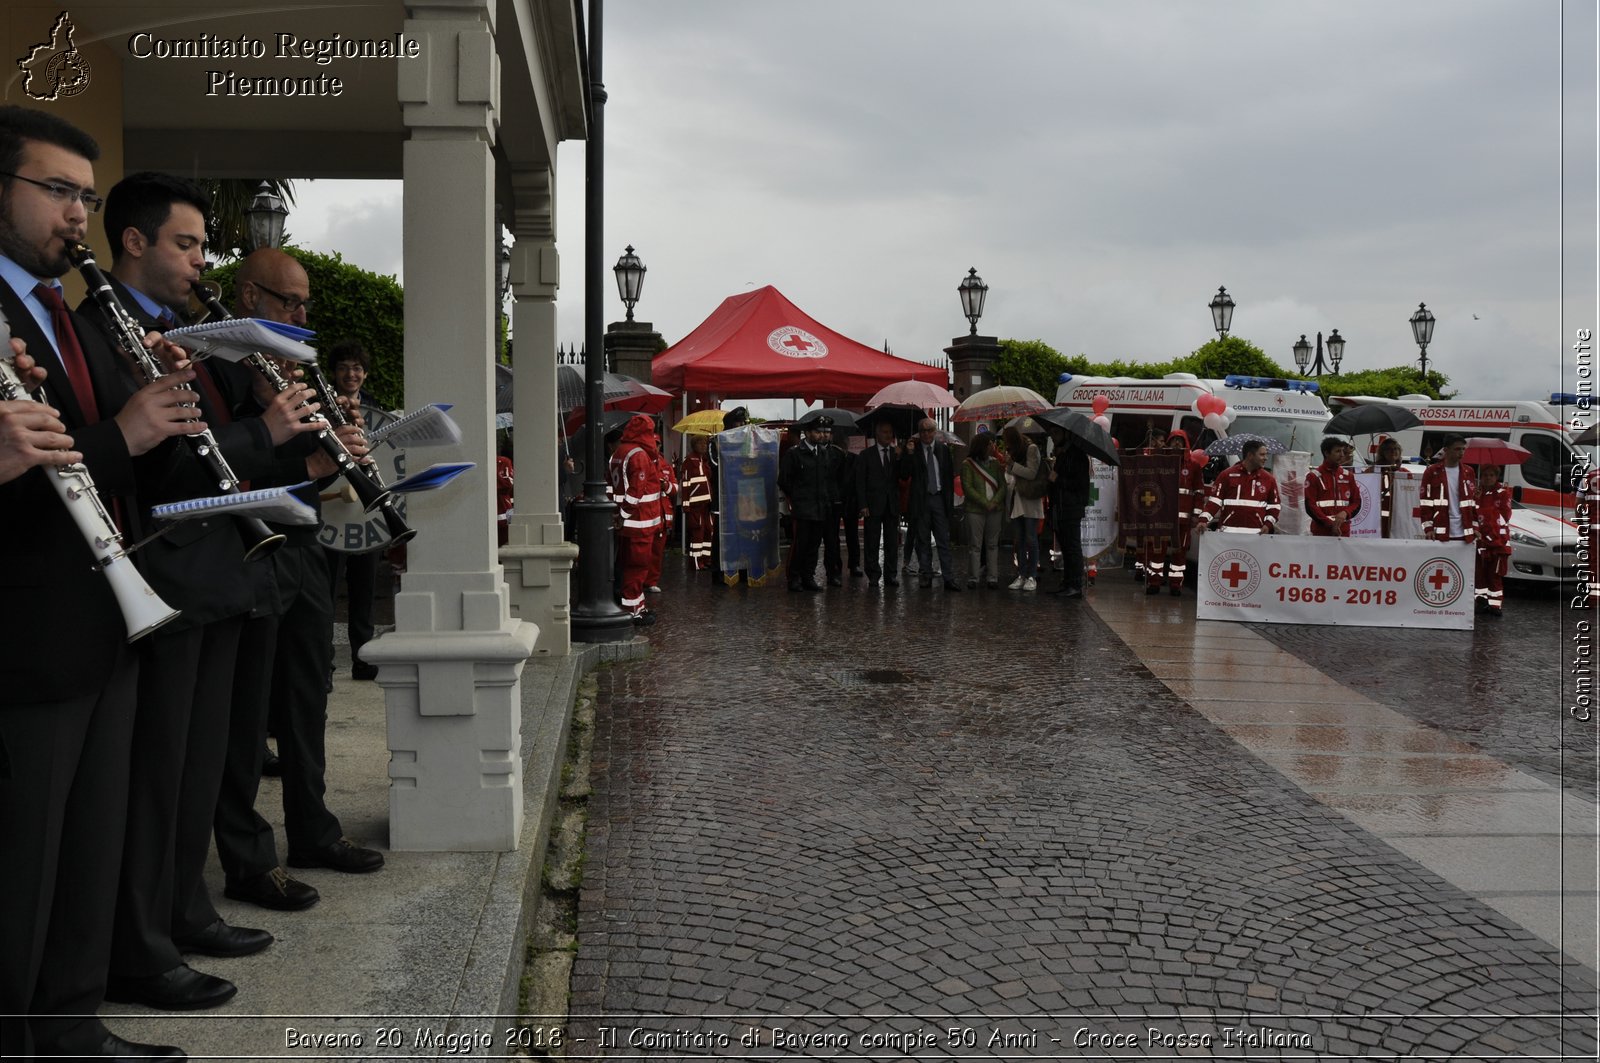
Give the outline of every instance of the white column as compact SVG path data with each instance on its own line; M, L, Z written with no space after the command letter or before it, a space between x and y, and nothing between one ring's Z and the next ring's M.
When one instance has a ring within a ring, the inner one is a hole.
M493 222L494 165L490 150L499 95L499 68L493 40L493 5L484 0L442 0L410 7L404 32L422 42L423 58L399 65L399 96L409 134L403 154L406 408L433 402L450 403L463 437L459 447L410 452L413 463L466 460L478 466L442 490L411 495L407 517L416 530L396 607L396 630L365 646L363 657L378 665L386 699L390 751L390 844L394 850L503 851L516 848L522 820L520 673L538 635L533 625L512 619L496 553L494 509L493 390L495 259L497 244Z
M576 544L565 541L561 513L557 469L562 457L554 384L556 361L556 297L559 284L559 258L554 241L553 174L547 170L512 172L511 187L514 201L511 227L517 240L512 250L510 281L515 298L512 311L514 428L516 491L507 544L500 552L511 599L512 615L539 626L536 654L565 655L571 651L569 575L578 552Z

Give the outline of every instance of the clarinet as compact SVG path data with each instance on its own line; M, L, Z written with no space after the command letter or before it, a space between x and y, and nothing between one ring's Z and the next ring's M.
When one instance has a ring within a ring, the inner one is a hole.
M95 261L92 250L84 244L68 242L67 249L68 259L83 275L89 290L124 354L135 363L148 385L167 375L166 370L143 343L143 331L119 300ZM220 494L240 494L239 481L223 455L211 430L207 428L204 432L187 436L189 445L211 474ZM286 542L286 536L274 532L259 518L236 514L247 545L245 560L266 556Z
M316 364L308 366L324 393L322 397L327 405L327 415L320 411L310 413L303 419L320 424L316 439L321 450L333 460L340 473L351 486L367 513L378 508L393 542L404 543L416 535L399 514L394 497L382 480L375 466L360 464L351 454L333 430L348 424L337 404L325 397L332 394ZM277 394L292 386L271 360L259 352L254 352L242 360L262 374ZM224 320L232 317L214 293L199 281L191 281L191 288L207 309L207 317Z
M95 566L104 573L123 616L130 644L180 615L152 589L133 565L123 540L99 496L87 467L80 462L43 470L49 483L59 496L90 548ZM42 387L37 394L30 395L15 371L9 346L9 328L4 318L0 315L0 401L30 400L47 404Z

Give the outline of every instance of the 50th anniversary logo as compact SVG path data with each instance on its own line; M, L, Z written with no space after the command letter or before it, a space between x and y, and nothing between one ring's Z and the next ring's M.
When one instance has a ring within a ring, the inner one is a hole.
M206 32L187 37L167 37L144 29L126 37L126 55L133 61L197 61L210 63L274 60L308 63L325 68L337 61L418 59L421 54L421 42L400 32L384 38L347 37L338 32L323 38L305 38L291 32L278 32L264 38L243 34L232 38ZM25 94L35 100L54 101L75 96L87 90L93 73L76 40L78 28L67 11L62 10L44 37L17 60ZM208 97L339 97L346 88L342 78L325 69L306 75L251 75L230 68L205 70L197 89Z

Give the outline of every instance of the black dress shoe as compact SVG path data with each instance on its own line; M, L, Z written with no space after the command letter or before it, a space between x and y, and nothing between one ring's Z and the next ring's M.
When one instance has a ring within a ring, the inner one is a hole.
M174 1011L201 1010L219 1006L232 998L237 993L237 987L229 981L197 971L184 964L156 975L137 977L110 977L103 998L109 1002L137 1004L161 1010Z
M900 580L896 578L887 578L883 581L887 586L894 587L898 587L900 584Z
M371 681L376 680L378 673L378 667L362 661L355 661L352 666L352 679L359 681Z
M943 585L946 592L958 592L962 590L959 584L954 581L945 581Z
M921 578L918 582L919 587L924 588L930 588L932 585L932 580L930 576L929 578Z
M318 902L320 895L315 888L288 875L282 868L278 867L255 877L225 884L225 897L280 911L300 911Z
M278 755L268 747L264 747L262 755L262 765L261 772L263 776L282 777L282 762Z
M1169 588L1171 596L1181 596L1182 592L1181 586L1173 586Z
M376 871L384 865L384 857L376 850L357 846L347 838L341 838L329 845L303 853L290 853L287 863L293 868L320 867L348 873L366 873Z
M192 936L174 936L174 943L180 952L201 954L216 957L235 957L251 955L261 951L274 942L273 936L265 930L231 926L220 918Z
M1147 585L1145 590L1146 596L1157 595L1160 593L1160 585Z
M831 576L827 578L827 585L830 587L842 587L843 583L841 578L838 576Z
M184 1051L174 1046L149 1044L128 1041L106 1030L97 1022L93 1022L56 1042L36 1045L36 1059L55 1059L59 1058L176 1061L189 1058Z
M813 579L807 579L801 582L803 589L810 592L820 592L825 589Z
M1083 590L1076 587L1068 587L1061 591L1061 596L1066 599L1074 599L1083 597Z
M852 577L859 578L864 574L863 570L859 567L852 567L849 573Z

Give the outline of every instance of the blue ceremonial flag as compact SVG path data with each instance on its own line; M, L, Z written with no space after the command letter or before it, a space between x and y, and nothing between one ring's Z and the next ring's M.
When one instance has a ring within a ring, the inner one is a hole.
M750 583L756 584L779 567L778 490L779 436L776 431L745 425L716 435L721 506L718 531L721 571L727 576L746 569Z

